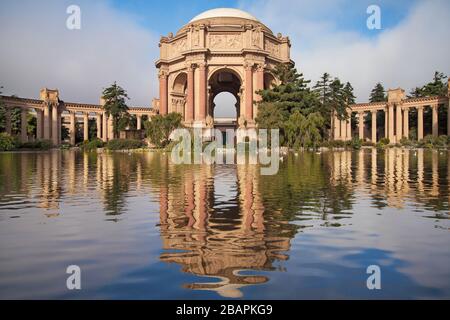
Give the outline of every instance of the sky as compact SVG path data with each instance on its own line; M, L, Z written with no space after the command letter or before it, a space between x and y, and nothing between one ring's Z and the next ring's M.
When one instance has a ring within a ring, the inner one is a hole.
M138 106L149 106L153 97L158 97L157 72L154 64L159 54L158 42L161 36L178 30L196 15L206 10L219 7L231 7L248 11L275 32L291 37L291 56L298 70L315 83L324 71L352 84L359 102L367 101L370 91L377 82L382 82L386 89L401 87L408 91L412 88L430 81L436 69L450 75L450 0L393 0L389 1L343 0L218 0L167 1L125 0L0 0L0 84L3 94L37 98L42 87L59 88L61 99L67 101L93 103L98 103L101 90L115 81L127 90L130 97L130 104ZM81 8L81 30L70 30L66 28L67 7L75 4ZM374 4L381 8L381 30L368 30L366 23L368 18L367 7Z

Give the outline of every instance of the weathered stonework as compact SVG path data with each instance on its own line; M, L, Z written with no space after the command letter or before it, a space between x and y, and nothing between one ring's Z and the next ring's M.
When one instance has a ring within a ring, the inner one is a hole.
M237 117L236 122L243 126L252 127L257 113L255 104L260 98L256 92L269 86L277 81L269 71L278 63L293 63L290 59L290 42L288 37L284 37L279 34L275 36L272 31L255 18L242 11L231 9L216 9L204 13L195 18L177 32L175 36L171 34L160 39L160 59L155 63L160 72L160 88L159 110L161 114L172 112L178 112L182 114L186 125L207 128L214 122L214 99L216 95L224 91L229 92L235 96L237 101Z

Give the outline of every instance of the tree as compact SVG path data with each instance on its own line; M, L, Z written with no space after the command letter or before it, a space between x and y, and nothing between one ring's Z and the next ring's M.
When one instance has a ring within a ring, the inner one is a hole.
M169 138L171 133L176 129L182 127L182 118L181 114L177 113L170 113L164 116L159 114L151 117L151 121L146 121L144 124L146 131L147 136L153 144L154 144L158 147L165 147L169 142Z
M114 134L117 137L120 130L124 128L123 126L124 120L121 119L130 117L128 111L129 109L126 103L126 99L130 99L129 98L125 90L115 82L109 87L104 89L102 93L102 97L105 101L103 108L108 116L112 116L113 120Z
M297 149L301 147L306 148L310 147L316 149L319 143L322 139L321 133L321 129L324 123L324 118L318 113L312 113L307 116L305 116L297 110L292 114L291 114L287 122L285 127L287 140L287 146Z
M433 79L433 81L428 83L424 86L420 89L422 96L443 96L447 95L447 84L445 80L447 77L442 73L437 71L436 70Z
M383 86L379 81L372 90L371 92L369 101L372 103L379 102L383 102L387 101L387 98L384 87Z
M302 74L297 72L293 65L278 64L272 71L280 83L272 88L263 90L257 92L262 98L258 106L258 115L256 119L259 128L266 129L272 129L276 128L280 129L280 143L284 144L285 138L285 122L289 119L290 115L297 111L305 116L318 110L319 102L315 93L311 91L308 85L310 81L304 79Z

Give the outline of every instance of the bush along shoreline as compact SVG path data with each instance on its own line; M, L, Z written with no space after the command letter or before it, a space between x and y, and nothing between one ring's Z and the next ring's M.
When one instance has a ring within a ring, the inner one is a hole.
M365 141L356 137L349 141L337 140L323 141L317 144L315 148L288 148L292 151L300 151L304 150L308 151L327 150L357 150L370 147L382 150L388 148L398 147L412 149L450 149L450 136L443 135L436 137L427 134L424 139L419 141L402 138L399 143L391 144L388 138L382 138L375 144L369 141ZM145 141L132 139L114 139L107 142L106 143L99 139L95 139L79 143L76 147L72 147L66 143L57 148L64 150L75 148L88 152L101 150L112 151L128 151L132 150L163 151L170 151L175 143L173 141L163 147L153 146L149 147ZM4 133L0 133L0 152L11 151L43 151L53 149L52 141L48 140L39 140L22 143L15 137Z

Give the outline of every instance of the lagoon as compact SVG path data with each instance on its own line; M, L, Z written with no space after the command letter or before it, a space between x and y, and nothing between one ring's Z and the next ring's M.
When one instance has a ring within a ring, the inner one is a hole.
M279 172L273 176L261 176L259 165L174 165L169 155L161 152L123 153L85 153L73 150L40 152L0 153L0 298L123 299L213 299L236 298L252 299L357 298L369 299L392 298L450 298L450 227L449 212L450 190L450 157L448 151L390 148L385 150L367 149L352 151L289 154L279 165ZM66 267L77 264L81 270L81 290L68 290ZM368 290L366 268L375 264L381 269L381 290Z

